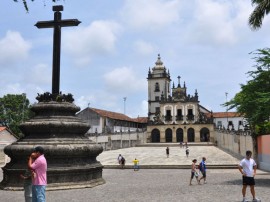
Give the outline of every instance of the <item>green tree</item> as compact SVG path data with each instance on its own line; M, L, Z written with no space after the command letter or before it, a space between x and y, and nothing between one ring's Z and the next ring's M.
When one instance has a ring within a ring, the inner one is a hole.
M241 91L235 95L233 99L223 105L226 106L230 109L236 108L237 112L241 113L248 120L249 124L254 136L265 134L270 132L270 99L270 51L269 47L264 49L259 49L255 52L252 53L256 55L253 59L256 61L256 70L248 72L248 74L252 79L248 81L245 85L243 83L241 86Z
M251 14L248 21L249 24L252 29L256 30L260 28L261 28L263 20L266 14L267 16L270 11L270 1L268 0L251 0L253 6L254 4L255 6L255 8Z
M20 131L19 126L21 123L29 118L32 112L29 109L29 100L27 99L25 94L20 94L16 95L12 94L8 94L1 98L0 99L0 124L9 127L13 133L19 137L22 136Z
M29 11L28 4L28 3L30 0L13 0L15 2L19 2L19 1L23 3L24 7L27 12ZM53 2L60 1L62 0L51 0ZM45 1L43 1L43 2L45 6ZM33 0L31 0L31 1L35 1Z

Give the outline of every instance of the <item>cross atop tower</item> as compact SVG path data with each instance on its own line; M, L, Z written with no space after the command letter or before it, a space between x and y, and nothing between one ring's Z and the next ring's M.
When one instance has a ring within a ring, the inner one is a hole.
M39 21L34 25L38 28L52 28L54 29L53 40L53 54L52 75L52 94L59 94L60 80L60 62L61 42L61 28L63 27L74 26L78 26L81 22L77 19L70 19L62 20L61 17L62 15L60 11L63 11L63 6L61 5L57 5L59 6L53 6L54 16L54 20L48 21Z

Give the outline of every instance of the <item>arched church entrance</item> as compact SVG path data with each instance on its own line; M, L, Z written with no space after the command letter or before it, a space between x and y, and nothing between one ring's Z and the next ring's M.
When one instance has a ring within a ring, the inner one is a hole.
M182 128L178 128L176 131L176 141L179 142L183 142L183 129Z
M168 142L172 142L172 129L168 128L167 128L165 132L165 141Z
M157 129L153 129L151 133L151 142L155 142L154 143L160 142L160 131Z
M187 131L187 136L188 142L194 142L195 140L195 132L193 128L189 128Z
M210 132L208 128L205 127L201 129L200 132L200 141L203 142L208 142L210 137Z

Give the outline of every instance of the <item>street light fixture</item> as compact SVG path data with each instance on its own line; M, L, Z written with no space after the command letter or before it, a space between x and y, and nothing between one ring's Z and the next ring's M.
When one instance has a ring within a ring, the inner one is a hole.
M227 129L229 129L228 118L228 106L226 105L226 109L227 123ZM227 103L227 100L228 92L225 92L226 99L226 103Z

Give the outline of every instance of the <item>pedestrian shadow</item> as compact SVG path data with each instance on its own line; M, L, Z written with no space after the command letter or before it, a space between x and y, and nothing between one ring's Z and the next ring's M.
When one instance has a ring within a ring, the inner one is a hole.
M255 186L258 187L270 187L270 179L256 179L255 177ZM239 179L237 180L224 181L223 183L220 184L227 185L242 185L242 179Z

